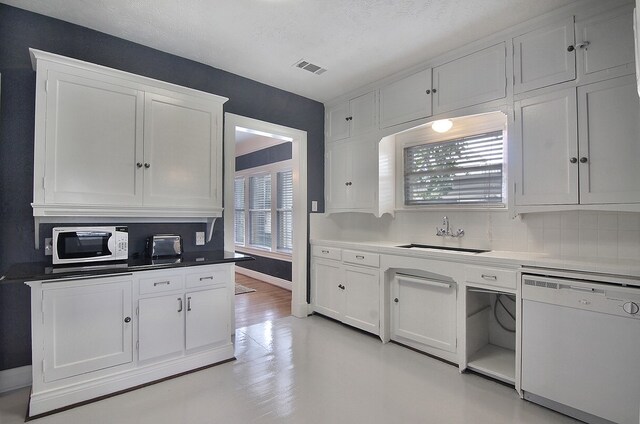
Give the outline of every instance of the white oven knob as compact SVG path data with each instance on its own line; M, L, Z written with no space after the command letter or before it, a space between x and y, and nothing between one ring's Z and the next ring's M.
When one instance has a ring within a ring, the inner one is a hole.
M623 310L627 313L633 315L637 314L639 312L640 308L640 307L637 303L633 302L626 302L623 306Z

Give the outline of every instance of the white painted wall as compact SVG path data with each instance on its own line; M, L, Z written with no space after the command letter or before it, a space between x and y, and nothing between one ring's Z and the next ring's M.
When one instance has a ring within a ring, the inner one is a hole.
M377 218L370 214L348 213L330 215L312 214L310 222L312 240L324 239L350 241L397 241L403 243L417 243L525 252L547 253L555 256L566 257L634 259L640 260L640 213L580 211L528 214L511 220L507 211L463 211L457 212L429 211L425 212L397 212L395 219L387 215ZM449 217L452 229L465 229L465 236L459 239L435 237L435 226L441 227L444 215Z

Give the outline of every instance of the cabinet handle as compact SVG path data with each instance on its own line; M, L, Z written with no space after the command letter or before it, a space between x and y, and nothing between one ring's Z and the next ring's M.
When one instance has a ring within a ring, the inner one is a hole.
M355 259L364 260L365 257L362 255L356 255L355 257L357 258Z
M497 281L497 276L493 275L490 275L482 274L481 277L486 280L493 281Z
M191 297L187 297L187 311L191 311Z
M209 280L213 280L213 276L209 276L205 277L200 277L199 280L201 281L211 279Z
M347 121L351 121L353 118L351 115L350 117L346 117L345 120Z
M150 168L150 164L149 163L145 163L144 166L146 169Z
M426 91L426 94L430 94L431 92L430 88L429 90L428 88Z
M396 298L394 298L394 302L397 303L399 302L399 300L396 296Z
M588 158L586 157L581 157L580 160L581 163L586 163L588 162Z
M159 285L170 285L170 281L163 281L159 282L156 282L153 284L154 286L155 287Z
M183 310L183 303L182 298L179 298L177 299L179 303L178 311L176 312L182 312Z
M573 164L577 163L578 159L575 157L571 157L569 161L571 161L569 162Z
M588 41L584 41L584 42L577 44L576 47L582 49L586 49L590 44L590 42Z
M329 254L329 250L324 250L324 249L320 251L324 254Z
M125 323L129 323L131 322L131 318L130 317L126 317L124 320Z
M339 284L338 287L343 290L345 289L345 286L341 284Z
M576 48L572 45L570 45L567 47L567 51L569 52L573 52L575 49Z
M143 164L141 162L137 162L136 164L137 168L142 168Z

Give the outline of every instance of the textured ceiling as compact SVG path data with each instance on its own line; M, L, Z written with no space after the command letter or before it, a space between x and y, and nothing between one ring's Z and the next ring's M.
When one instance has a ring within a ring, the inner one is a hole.
M457 47L570 3L575 0L46 0L0 0L4 3L87 27L209 65L323 102ZM320 76L291 66L302 58L329 70Z

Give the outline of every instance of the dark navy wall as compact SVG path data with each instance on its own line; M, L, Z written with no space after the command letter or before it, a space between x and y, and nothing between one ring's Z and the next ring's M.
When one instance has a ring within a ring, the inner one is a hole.
M282 161L292 159L292 143L288 142L263 149L236 157L236 171L245 170ZM237 266L253 270L265 274L289 281L292 281L292 263L276 259L259 256L251 253L251 256L255 257L255 261L238 263Z
M230 99L224 106L225 111L306 131L308 146L308 211L312 200L317 200L323 211L324 108L321 103L189 60L69 23L0 4L0 68L1 78L0 113L0 276L12 263L44 260L43 251L34 249L34 226L30 204L32 200L35 73L32 69L28 48L31 47L224 96ZM29 295L26 285L16 284L0 284L0 370L30 364ZM154 224L130 224L136 251L146 235L162 231L182 233L185 238L185 248L189 246L195 227L204 230L203 224L158 225ZM205 248L222 246L222 218L216 222L216 232L213 242ZM41 228L42 237L51 229L49 225Z

